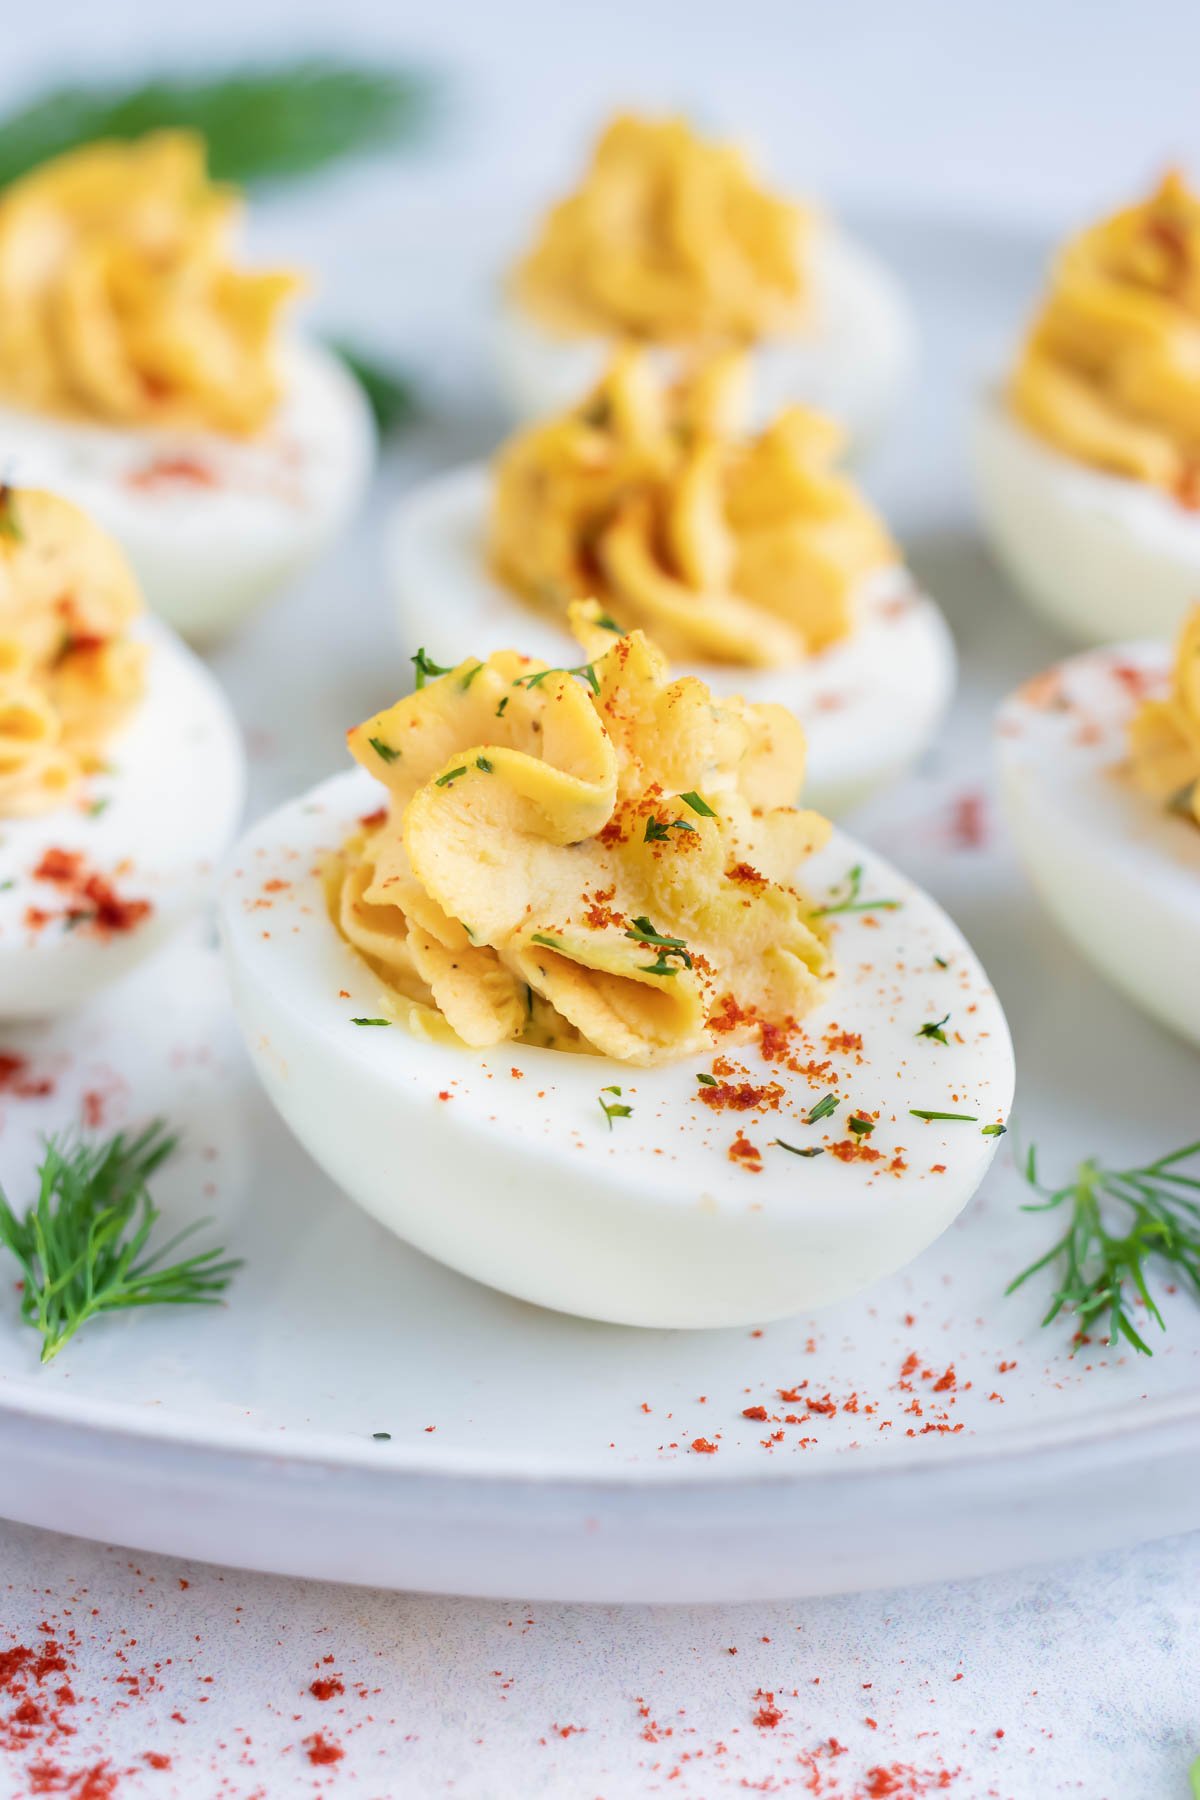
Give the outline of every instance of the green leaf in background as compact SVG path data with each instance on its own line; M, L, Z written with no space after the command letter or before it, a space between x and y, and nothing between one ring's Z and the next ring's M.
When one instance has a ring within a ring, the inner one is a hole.
M211 174L217 179L246 183L302 178L349 156L389 146L415 134L428 120L434 88L429 75L413 70L367 68L332 60L314 58L193 78L164 76L136 85L63 85L0 121L0 187L49 158L99 138L131 139L153 130L175 127L195 130L207 139Z
M417 402L413 387L404 373L395 367L382 363L361 349L341 339L331 338L327 343L361 385L374 415L381 438L413 419L417 411Z

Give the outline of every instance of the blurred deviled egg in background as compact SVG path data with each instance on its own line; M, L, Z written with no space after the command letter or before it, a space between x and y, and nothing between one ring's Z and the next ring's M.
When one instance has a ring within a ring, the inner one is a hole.
M243 790L242 752L235 724L214 679L165 625L143 616L136 579L118 544L73 505L45 491L0 489L0 1019L40 1017L75 1007L156 947L205 898L206 886L239 821Z
M1200 201L1178 174L1170 174L1149 198L1086 230L1063 248L1053 270L1047 295L1009 380L984 399L975 434L976 481L983 522L997 554L1030 604L1057 628L1079 641L1095 643L1144 634L1171 636L1200 590Z
M1026 684L1002 707L998 724L998 750L1006 809L1018 850L1040 895L1060 927L1106 978L1151 1015L1200 1046L1200 605L1185 620L1174 657L1164 643L1138 642L1081 653Z
M232 189L208 181L202 140L187 132L161 132L134 142L100 142L55 158L9 186L0 199L0 456L10 472L76 500L123 544L151 607L187 636L210 640L307 564L341 528L360 498L372 466L375 442L368 407L356 382L334 356L314 343L283 335L280 314L301 285L292 273L240 270L230 258L240 201Z
M685 119L621 115L601 135L578 187L551 209L505 284L496 342L499 378L518 418L534 418L561 409L598 378L615 341L631 339L666 355L735 346L752 352L763 417L794 401L819 408L838 420L853 452L877 435L894 407L913 365L914 334L906 298L887 269L828 218L768 191L739 147L702 138Z
M485 654L519 638L552 664L578 662L567 616L573 601L595 600L593 646L620 630L643 627L681 667L701 674L716 693L785 704L803 722L809 741L808 792L822 811L841 813L902 773L934 736L952 692L955 670L952 639L938 607L913 585L884 526L850 481L832 467L840 432L828 419L800 408L788 408L756 436L741 431L748 363L735 351L703 359L671 382L646 350L620 349L597 387L565 411L516 434L491 465L467 467L407 495L396 511L388 545L404 644L446 664L473 646Z

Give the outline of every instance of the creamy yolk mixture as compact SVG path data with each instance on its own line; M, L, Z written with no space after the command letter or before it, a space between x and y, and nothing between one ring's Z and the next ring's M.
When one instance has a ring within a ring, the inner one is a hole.
M1131 771L1139 787L1159 804L1200 826L1200 604L1189 613L1178 643L1170 691L1166 699L1144 699L1130 725Z
M738 147L706 141L682 118L655 119L621 115L601 135L579 188L550 211L535 246L514 272L513 285L518 301L544 325L569 335L628 335L656 342L748 342L803 329L807 308L806 253L810 222L804 210L764 189Z
M127 635L142 606L135 579L119 547L78 509L56 496L35 490L0 490L0 818L40 813L69 802L82 777L102 765L106 745L140 699L144 688L144 649Z
M341 932L386 983L383 1005L413 1030L483 1047L517 1039L648 1065L746 1040L765 1025L789 1026L813 1007L831 973L827 946L812 906L792 884L797 865L828 837L827 821L794 807L805 759L803 731L784 708L717 699L694 677L671 680L664 659L640 632L614 637L594 604L577 609L576 623L590 661L574 671L557 670L509 651L462 663L349 733L351 754L385 786L386 803L343 848L327 870L331 913Z
M621 351L597 389L576 408L514 436L496 459L489 534L490 561L498 577L532 604L563 616L574 600L597 596L622 628L643 627L673 657L763 666L791 663L848 635L855 626L855 594L866 576L896 559L887 531L851 483L831 466L841 439L834 424L802 408L790 408L756 438L740 434L747 366L742 356L728 352L701 362L674 386L657 374L649 352Z
M206 429L233 436L251 436L268 424L282 397L276 355L280 308L299 286L291 273L238 271L230 260L230 240L240 207L234 191L207 180L203 141L187 132L161 132L133 142L99 142L55 158L9 186L0 199L0 397L29 410L67 415L123 427L164 426Z
M1056 262L1049 293L1035 321L1011 383L1011 401L1018 415L1035 433L1081 462L1164 489L1191 507L1200 506L1200 198L1173 172L1147 200L1090 228L1066 245Z

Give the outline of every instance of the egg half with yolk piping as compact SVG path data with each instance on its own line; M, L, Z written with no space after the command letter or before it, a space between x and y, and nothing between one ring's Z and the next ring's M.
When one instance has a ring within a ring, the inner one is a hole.
M1200 756L1200 689L1194 688L1197 724L1194 745L1189 752L1186 725L1176 743L1169 742L1172 653L1166 644L1138 641L1079 654L1024 684L1005 703L998 714L996 743L1006 815L1019 855L1043 903L1061 930L1101 974L1137 1006L1200 1046L1200 817L1193 809ZM1200 613L1180 646L1200 671Z
M320 346L286 334L282 313L301 284L289 271L240 269L232 256L239 197L207 176L203 140L188 131L164 131L131 141L87 144L32 169L0 193L0 449L10 476L73 498L124 545L151 607L191 638L214 638L308 563L344 524L363 491L374 456L374 434L365 397L340 362Z
M901 777L933 741L953 694L957 666L953 638L940 609L901 565L888 565L862 580L853 598L854 624L851 634L820 651L774 668L682 660L680 666L703 677L713 692L784 704L804 723L808 742L806 792L813 805L833 817L843 814ZM403 654L427 646L435 660L450 661L467 645L492 650L518 637L533 653L558 666L570 666L579 656L566 622L531 610L490 571L486 558L486 527L491 479L484 465L464 467L413 490L396 506L388 535L387 558Z
M635 633L613 648L587 683L510 653L463 664L349 734L362 769L330 780L251 829L236 850L222 893L222 931L235 1005L256 1068L281 1115L333 1182L400 1236L463 1273L531 1302L603 1320L657 1327L721 1326L774 1317L851 1294L914 1257L958 1214L987 1172L1012 1095L1014 1058L1002 1010L969 946L936 904L871 852L792 806L795 723L778 709L717 701L689 677L667 685L658 653Z
M21 489L5 491L0 542L0 1019L42 1018L80 1005L156 948L202 904L240 818L244 784L242 751L235 723L215 680L164 624L141 614L136 582L118 547L72 506L56 496Z
M976 483L983 522L997 553L1032 606L1069 637L1091 643L1174 633L1200 590L1200 392L1196 371L1196 344L1200 321L1200 198L1173 172L1147 198L1080 232L1057 255L1042 304L1004 387L986 396L977 421L974 449Z
M915 333L909 305L899 283L875 255L831 219L769 193L737 147L704 140L683 120L622 116L608 125L577 191L549 211L531 248L510 273L500 301L493 341L499 386L516 419L535 418L566 404L599 376L615 342L626 340L649 346L666 369L713 345L744 344L755 362L755 416L763 418L789 402L815 406L838 420L856 454L880 434L900 399L915 360Z

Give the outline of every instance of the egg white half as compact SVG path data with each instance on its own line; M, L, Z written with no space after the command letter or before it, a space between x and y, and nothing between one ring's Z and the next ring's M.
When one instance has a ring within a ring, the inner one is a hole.
M134 634L149 645L146 694L131 719L106 749L106 772L90 777L77 799L59 809L32 818L0 819L0 1019L40 1018L75 1008L155 949L211 895L215 869L226 852L240 820L244 793L244 761L237 727L219 687L202 663L156 620L144 620ZM107 877L121 900L148 899L153 911L128 929L102 937L84 924L71 928L64 919L69 897L57 885L33 876L49 849L81 853L88 871ZM30 908L50 914L40 927L27 922Z
M230 629L249 609L297 575L342 529L362 498L376 456L374 426L362 389L337 358L314 342L290 344L284 356L285 398L277 417L262 435L247 441L199 431L122 429L0 407L0 458L8 479L46 487L74 501L118 539L133 565L149 605L179 631L197 641L212 641Z
M539 1305L598 1319L651 1327L728 1326L773 1318L851 1294L910 1260L950 1224L983 1179L998 1140L980 1129L1008 1113L1015 1074L1006 1019L981 967L956 927L928 897L880 859L840 834L801 871L806 890L820 900L861 862L864 898L900 900L897 910L841 917L837 925L838 978L824 1007L805 1024L824 1070L806 1080L744 1045L729 1052L754 1084L780 1080L786 1092L778 1112L710 1111L696 1078L709 1056L649 1070L506 1042L488 1053L426 1041L400 1026L356 1026L351 1020L384 1015L382 983L338 935L325 912L317 865L378 802L381 790L362 770L332 779L255 826L239 844L222 892L222 932L239 1020L266 1091L302 1144L341 1188L389 1228L428 1254L478 1280ZM847 1106L881 1114L870 1141L883 1153L876 1162L797 1157L771 1144L777 1136L800 1148L848 1139ZM762 1153L762 1172L750 1173L727 1156L739 1128ZM830 1089L847 1097L836 1118L809 1126L803 1116ZM634 1111L608 1126L598 1096L613 1083ZM909 1107L978 1115L976 1122L927 1123L910 1116ZM946 1046L916 1036L921 1024L950 1013ZM825 1034L860 1033L862 1050L830 1051Z
M858 598L858 628L851 637L798 664L767 670L716 664L672 664L675 674L698 673L715 693L782 703L802 720L809 742L804 802L828 814L842 814L902 774L934 738L953 693L956 673L955 645L942 613L902 568L889 568L870 578ZM408 655L422 645L441 664L516 646L555 665L575 665L581 654L565 623L529 608L490 575L484 556L491 476L484 465L470 465L406 494L393 514L387 542L388 569L397 601L401 644Z
M1166 693L1170 675L1170 653L1164 645L1137 642L1082 654L1064 662L1011 695L998 714L996 742L1006 813L1020 856L1043 902L1061 929L1105 977L1139 1007L1200 1045L1200 828L1169 813L1135 787L1125 771L1127 725L1142 692Z
M999 394L991 393L978 411L973 444L974 474L982 522L996 554L1033 609L1064 634L1083 643L1111 642L1140 633L1173 637L1189 607L1200 595L1200 516L1151 485L1094 469L1061 453L1026 429Z
M847 433L851 452L857 455L880 434L901 398L915 364L916 332L907 298L894 276L874 254L844 233L826 226L815 231L811 252L812 317L803 333L761 341L752 348L752 422L763 426L786 405L800 403L836 418ZM602 337L568 337L549 331L506 295L499 305L494 342L497 377L503 398L517 420L532 420L563 410L577 402L601 378L613 345Z

